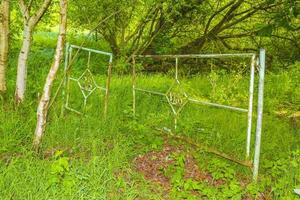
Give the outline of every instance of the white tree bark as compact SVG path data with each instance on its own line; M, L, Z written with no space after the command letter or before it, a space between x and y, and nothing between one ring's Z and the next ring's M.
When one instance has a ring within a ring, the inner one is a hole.
M18 104L24 101L25 95L26 86L27 72L27 63L28 57L30 50L33 31L49 7L52 0L44 0L43 3L37 11L37 12L32 15L31 15L30 11L32 6L33 1L29 1L28 5L25 4L24 0L19 0L19 5L21 12L23 16L24 25L23 32L23 42L21 50L19 54L18 64L17 69L17 79L16 86L15 97L17 104Z
M23 38L23 42L19 56L18 60L17 75L16 91L15 95L16 101L17 103L21 103L24 99L26 85L27 75L27 62L28 56L30 49L31 45L32 33L31 28L29 27L30 26L26 24L24 25Z
M10 0L3 0L0 4L0 93L5 93L7 88L6 87L6 71L8 60L9 40L9 31L10 11Z
M60 65L60 62L63 56L63 52L66 34L67 20L67 0L60 0L60 20L59 33L54 61L47 76L43 91L43 93L38 106L37 113L37 122L36 126L34 142L33 143L36 150L39 148L45 129L48 110L48 108L51 96L51 89L58 70Z

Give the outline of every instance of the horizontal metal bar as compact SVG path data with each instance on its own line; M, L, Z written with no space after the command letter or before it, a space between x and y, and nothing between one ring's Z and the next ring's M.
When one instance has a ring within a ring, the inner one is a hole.
M69 77L69 81L70 80L77 82L79 81L79 80L75 78Z
M107 55L110 56L110 60L112 60L112 56L113 54L111 53L98 50L88 48L82 47L75 45L70 45L71 48L74 48L83 50L96 53L99 54Z
M247 114L248 110L246 109L240 108L231 106L223 105L214 103L206 102L202 101L189 98L189 101L196 103L210 106L222 108L232 110L242 112L246 112Z
M180 140L197 148L207 152L208 153L210 153L215 154L215 155L228 160L235 163L242 165L246 167L253 168L253 165L251 161L245 160L240 160L236 158L221 151L215 149L211 147L204 145L206 144L201 144L194 141L193 138L185 137L180 135L184 135L182 134L176 134L174 133L170 130L163 128L163 129L155 127L155 130L157 130L159 135L166 136L169 138L177 140Z
M99 86L96 82L95 84L96 88L100 89L101 90L106 91L107 89L101 86ZM76 81L74 82L79 82L80 77L79 79L74 79L76 78L69 77L69 80ZM83 88L81 87L80 87L81 89Z
M107 91L107 89L101 86L96 85L97 89L104 90L102 91Z
M79 115L83 115L84 114L80 112L67 106L65 106L65 110L66 109L70 111L74 112Z
M135 57L148 58L211 58L234 57L251 57L257 54L253 53L237 53L235 54L197 54L179 55L134 55Z
M135 88L133 89L139 91L153 94L162 96L166 96L166 94L159 92L148 90L143 89L139 88Z

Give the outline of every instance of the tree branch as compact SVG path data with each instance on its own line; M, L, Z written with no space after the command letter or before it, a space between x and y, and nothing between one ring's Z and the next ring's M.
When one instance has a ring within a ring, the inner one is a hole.
M41 6L38 10L35 15L30 18L30 25L34 26L32 27L36 26L36 25L41 19L47 10L50 5L52 0L44 0L43 4Z
M218 38L221 43L222 43L224 47L230 50L246 51L258 51L254 48L243 48L233 47L228 44L224 39Z
M234 0L230 2L224 6L212 15L209 19L206 25L204 33L206 34L208 30L213 19L219 14L230 6L236 1Z
M22 14L25 20L28 21L30 17L29 14L27 7L24 1L25 0L19 0L19 6Z

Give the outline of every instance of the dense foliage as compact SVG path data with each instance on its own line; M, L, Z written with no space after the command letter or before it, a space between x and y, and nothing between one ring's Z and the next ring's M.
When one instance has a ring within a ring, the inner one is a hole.
M261 47L268 48L270 65L281 68L286 66L299 59L300 43L299 32L300 28L299 15L299 2L292 0L260 0L253 3L244 0L234 1L207 1L195 0L191 1L183 0L176 0L161 1L157 0L105 1L92 1L79 0L70 2L69 13L69 30L87 32L92 31L93 37L96 41L104 41L109 45L107 49L112 51L118 57L127 57L134 53L150 53L154 54L165 53L181 53L218 52L241 51L256 51ZM48 31L53 29L57 23L58 4L54 0L49 10L43 18L38 30ZM14 38L21 36L21 14L16 3L13 3L11 29ZM39 5L38 0L34 5ZM113 16L104 22L109 16Z

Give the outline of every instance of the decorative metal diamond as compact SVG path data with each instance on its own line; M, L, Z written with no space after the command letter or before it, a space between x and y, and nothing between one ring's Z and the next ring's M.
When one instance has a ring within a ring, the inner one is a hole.
M78 84L84 97L86 98L90 96L95 90L98 86L95 81L93 75L89 69L86 69L83 73L78 79Z
M182 87L179 81L177 80L175 80L175 81L169 89L166 94L166 97L169 104L174 114L177 115L180 113L183 108L188 102L189 101L188 96Z

